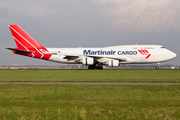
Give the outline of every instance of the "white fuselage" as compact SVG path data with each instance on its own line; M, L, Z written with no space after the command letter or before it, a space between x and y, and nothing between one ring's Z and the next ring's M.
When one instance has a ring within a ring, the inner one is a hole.
M56 62L65 63L76 63L78 59L79 60L83 59L85 57L92 57L96 59L97 59L97 61L101 63L105 62L109 60L113 60L114 59L119 60L119 63L138 63L136 64L143 63L157 63L169 60L174 58L177 55L175 53L167 49L160 45L123 45L121 46L116 46L97 48L47 48L47 49L52 55L49 60ZM74 57L78 56L77 59L63 59L67 56Z
M143 63L158 63L172 59L177 56L176 55L176 54L160 45L127 45L115 46L96 48L47 48L43 46L34 39L29 35L21 28L17 25L9 25L9 27L14 39L17 46L16 48L6 48L11 51L12 49L13 53L21 55L35 58L44 60L48 60L61 63L82 64L88 66L88 69L103 69L103 65L106 65L110 67L117 67L121 64L126 63L138 64ZM156 66L156 69L159 69L159 66Z

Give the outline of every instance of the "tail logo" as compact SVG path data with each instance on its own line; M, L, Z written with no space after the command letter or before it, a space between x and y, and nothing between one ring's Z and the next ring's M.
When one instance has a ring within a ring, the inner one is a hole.
M152 55L146 50L137 50L143 55L147 55L146 58L147 59Z
M44 54L48 54L49 52L43 49L38 49Z

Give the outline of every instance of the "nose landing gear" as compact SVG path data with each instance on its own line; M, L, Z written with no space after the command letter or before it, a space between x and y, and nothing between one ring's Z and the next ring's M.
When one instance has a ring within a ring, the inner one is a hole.
M159 70L159 64L161 63L157 63L157 66L154 68L157 70Z
M155 69L158 70L159 70L159 66L156 66Z

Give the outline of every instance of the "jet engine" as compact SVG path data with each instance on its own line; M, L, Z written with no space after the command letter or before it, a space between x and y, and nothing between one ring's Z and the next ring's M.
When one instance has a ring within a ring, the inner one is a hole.
M111 67L118 67L119 65L119 61L117 60L109 60L108 62L108 66Z
M94 58L87 57L82 59L82 64L85 65L93 65L94 63Z

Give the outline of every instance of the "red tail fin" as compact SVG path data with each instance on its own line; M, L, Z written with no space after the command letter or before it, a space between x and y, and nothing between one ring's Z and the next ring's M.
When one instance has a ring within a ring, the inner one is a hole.
M9 27L11 31L12 34L17 46L17 49L29 51L34 51L35 53L28 54L26 53L27 54L22 53L22 54L20 53L16 53L19 54L24 55L32 57L47 59L44 55L45 52L48 52L48 50L40 44L28 34L22 29L17 25L9 25Z

